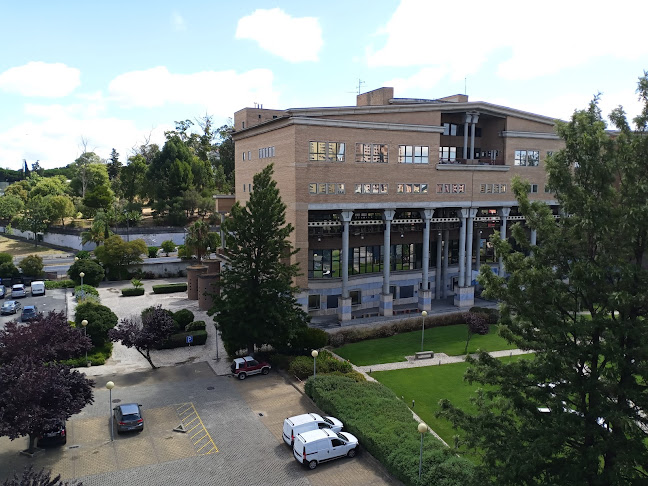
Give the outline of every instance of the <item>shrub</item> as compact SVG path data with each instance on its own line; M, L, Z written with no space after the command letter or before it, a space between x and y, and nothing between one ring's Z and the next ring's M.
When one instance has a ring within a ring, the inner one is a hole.
M279 369L286 370L290 367L290 365L296 356L279 353L269 353L265 359L267 361L274 367Z
M317 373L337 373L344 374L353 372L352 365L347 361L339 360L331 355L328 351L322 350L316 359L317 363ZM290 373L300 379L305 379L313 374L313 358L309 356L298 356L290 362L289 371Z
M13 258L11 254L3 252L0 252L0 265L1 265L5 263L11 263L13 262Z
M364 448L386 467L391 474L407 485L442 484L448 486L472 484L475 479L474 465L468 460L457 456L455 451L444 446L430 434L426 434L423 450L422 479L418 480L418 468L421 437L416 429L416 424L409 409L393 392L378 382L358 382L346 376L318 375L316 379L309 379L304 390L324 412L340 419L345 425L345 429L357 437Z
M187 290L187 283L177 283L173 284L169 284L153 285L153 292L157 294L170 293L179 292L183 292Z
M141 312L141 316L142 320L144 320L146 315L147 314L152 311L156 309L156 307L154 306L152 306L145 309ZM173 312L167 309L161 309L165 312L173 319Z
M91 257L90 251L82 250L78 252L77 252L75 256L77 258L80 260L86 259L90 259Z
M19 264L19 266L25 276L35 277L39 277L43 275L43 260L41 256L37 255L27 255Z
M313 359L305 356L298 356L293 359L289 366L288 370L290 374L300 379L305 379L313 374Z
M190 345L204 345L207 339L207 332L204 330L197 330L197 331L178 333L171 335L169 339L162 345L160 349L169 349L188 346L186 342L186 337L190 335L193 336L193 341Z
M206 328L206 323L203 321L194 321L189 324L185 327L185 331L188 332L200 330L205 330Z
M188 259L192 257L191 253L190 255L184 244L177 246L178 256L179 257L183 259Z
M138 279L134 278L131 280L131 284L136 288L139 288L143 286L143 283Z
M494 308L487 308L476 306L473 307L468 311L472 313L478 313L487 315L488 324L498 324L500 315L498 309Z
M85 319L89 322L86 328L86 332L91 339L93 346L100 347L109 342L108 331L116 326L118 322L117 316L113 313L109 307L92 302L83 302L77 306L75 317L75 326L82 329L81 321Z
M8 278L19 277L20 273L19 269L11 262L7 262L0 264L0 278Z
M173 318L177 325L180 330L184 330L186 327L188 325L194 321L194 313L187 309L182 309L177 311L173 314Z
M111 357L113 345L113 342L106 342L103 346L95 347L88 351L87 361L91 362L92 366L97 366L104 365L106 360ZM84 355L80 357L63 361L63 364L73 367L86 367L86 359Z
M126 297L131 296L139 296L144 295L145 291L145 289L141 288L125 288L121 290L122 296Z
M71 279L80 285L80 279L79 275L82 271L84 274L84 284L88 284L96 287L103 279L105 274L103 267L93 260L87 259L80 259L70 266L67 272Z
M79 285L74 288L75 295L78 295L83 292L86 295L90 295L99 296L98 290L94 287L90 285L84 283L84 285L83 286Z
M328 344L329 334L321 329L307 327L300 332L294 347L298 350L306 350L319 349L324 347Z
M156 246L149 246L148 249L148 257L151 258L156 258L159 248Z
M161 248L165 253L168 258L169 254L169 253L175 251L176 246L174 242L171 240L166 240L162 242L161 247Z
M48 289L72 288L74 288L75 284L73 280L65 279L67 280L55 280L57 281L49 280L45 281L45 288Z

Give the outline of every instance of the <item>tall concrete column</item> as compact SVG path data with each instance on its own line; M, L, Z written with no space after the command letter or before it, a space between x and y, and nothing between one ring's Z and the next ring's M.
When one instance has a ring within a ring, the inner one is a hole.
M434 212L432 209L426 209L421 212L424 223L422 258L422 283L421 288L418 292L418 311L427 311L431 310L432 293L429 287L429 261L430 239L430 221Z
M348 273L349 251L349 226L353 215L353 211L342 211L340 214L342 221L342 249L340 257L340 262L342 273L342 284L341 295L338 301L338 320L342 323L351 320L352 316L351 311L352 311L351 300L348 287Z
M463 154L463 158L464 160L468 158L467 156L468 146L468 126L472 119L472 115L468 114L466 114L464 118L464 133Z
M472 116L471 143L471 150L470 159L472 160L474 159L475 151L475 139L476 125L478 121L479 115L477 114L473 114Z
M390 292L391 243L391 224L396 211L387 209L383 211L383 220L385 221L384 240L383 244L384 248L383 263L383 289L380 299L380 305L379 309L380 315L389 316L393 315L393 296Z
M466 244L466 235L467 219L469 210L466 208L462 208L457 211L457 213L461 223L459 239L459 260L458 264L459 268L459 279L458 286L463 288L466 284L465 276L466 262L465 256Z
M473 244L473 229L474 219L477 213L477 208L470 208L468 212L467 225L467 232L466 241L467 245L466 276L466 285L468 286L472 285L472 266Z
M442 247L443 243L441 230L437 232L436 246L436 261L435 284L435 297L438 301L442 296L441 278L442 274Z
M511 208L504 207L499 209L499 213L501 218L501 222L500 235L501 240L506 240L507 224L507 219L510 213ZM499 275L503 277L504 271L503 257L500 254L499 259Z
M480 270L480 266L481 250L480 252L481 244L481 238L482 232L483 231L479 230L475 232L475 241L476 255L475 270L478 271Z
M443 248L442 287L442 294L443 298L447 297L448 281L448 270L449 248L449 241L450 243L449 231L447 228L444 232L443 239L444 243Z

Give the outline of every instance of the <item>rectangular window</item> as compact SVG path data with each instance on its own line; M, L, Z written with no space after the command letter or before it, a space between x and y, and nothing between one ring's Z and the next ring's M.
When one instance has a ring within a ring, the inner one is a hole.
M246 159L246 152L243 152L242 155L242 160L245 161Z
M529 193L537 193L538 191L538 185L536 184L531 184L529 188Z
M545 184L544 187L544 192L547 193L552 193L554 192L549 184Z
M408 164L429 164L429 146L413 146L399 145L399 151L398 162Z
M321 307L321 297L318 293L317 295L309 295L308 300L308 309L311 310L319 310Z
M519 166L538 166L539 162L539 151L535 150L515 150L515 156L514 165Z
M351 292L350 290L351 304L354 305L359 305L361 302L361 291L359 290L352 290Z
M452 147L449 146L445 147L439 147L439 161L442 163L450 163L456 161L457 147Z
M358 162L381 163L388 163L388 145L384 144L374 144L356 143L356 152L355 161Z
M338 194L345 194L345 184L343 183L338 183L337 185L336 183L337 193Z
M311 141L309 144L309 160L314 161L336 161L343 162L345 155L345 144L338 142L325 142Z
M309 194L317 194L317 190L318 184L316 183L310 183L309 186Z
M443 125L444 127L444 131L443 135L454 136L458 135L458 126L455 124L448 123L444 123Z
M248 160L251 160L251 151L248 151Z

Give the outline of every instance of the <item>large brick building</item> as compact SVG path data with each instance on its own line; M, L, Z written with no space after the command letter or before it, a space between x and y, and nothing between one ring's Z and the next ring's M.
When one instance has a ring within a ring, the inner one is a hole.
M293 245L301 250L295 255L303 274L296 283L302 290L297 299L314 315L336 314L342 322L360 314L390 315L401 308L429 310L434 300L454 296L454 304L460 307L472 306L474 296L474 274L484 262L502 271L487 240L494 229L506 234L507 222L521 220L511 188L512 177L520 176L531 183L531 199L544 200L557 211L556 204L546 182L544 163L548 154L563 147L552 118L483 102L470 102L464 94L434 100L393 98L393 88L382 88L357 96L357 106L274 110L247 107L235 113L236 199L245 205L250 193L254 174L272 162L281 196L287 207L287 220L294 225Z

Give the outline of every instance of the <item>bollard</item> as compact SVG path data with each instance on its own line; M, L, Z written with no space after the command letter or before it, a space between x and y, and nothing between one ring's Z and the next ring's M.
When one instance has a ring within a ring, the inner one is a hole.
M370 367L369 373L370 375L372 371Z
M415 401L413 398L412 403L412 408L416 407L415 406Z

